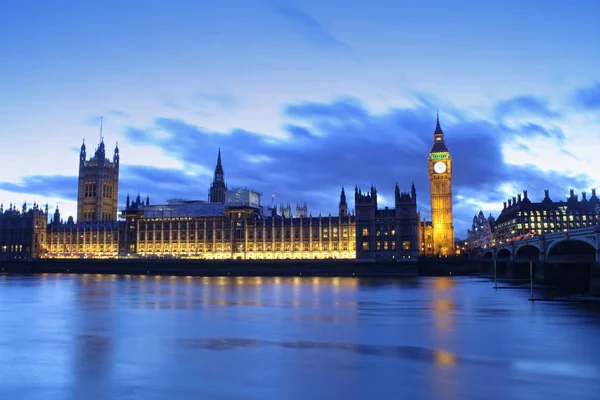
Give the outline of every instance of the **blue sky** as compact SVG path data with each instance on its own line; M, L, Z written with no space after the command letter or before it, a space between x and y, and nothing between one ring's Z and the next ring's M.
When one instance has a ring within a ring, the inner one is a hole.
M548 188L553 199L565 198L571 187L579 192L599 186L600 113L600 4L596 1L498 1L372 1L368 2L247 0L243 1L31 1L24 0L0 5L0 136L2 143L0 199L4 204L30 202L58 204L65 215L74 214L79 145L84 137L90 154L98 143L99 117L104 116L104 138L109 149L119 142L122 166L120 196L123 203L127 193L149 195L154 203L177 197L206 199L219 146L222 150L226 179L230 185L252 187L263 193L263 204L275 193L277 203L306 201L312 214L336 212L340 188L377 186L382 204L390 205L396 181L406 191L414 180L422 214L429 217L429 193L426 165L437 109L454 162L455 227L460 238L479 209L497 216L505 199L526 188L532 199L540 199Z

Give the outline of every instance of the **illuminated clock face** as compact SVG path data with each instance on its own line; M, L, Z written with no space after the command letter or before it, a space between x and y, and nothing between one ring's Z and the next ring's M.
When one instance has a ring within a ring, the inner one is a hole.
M441 162L437 162L434 166L434 171L437 173L444 173L446 170L446 165L445 163L440 161Z

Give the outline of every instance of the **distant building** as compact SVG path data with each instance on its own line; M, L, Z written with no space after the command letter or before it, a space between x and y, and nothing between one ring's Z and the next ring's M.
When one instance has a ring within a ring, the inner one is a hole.
M523 197L521 193L504 203L504 207L493 226L493 242L498 243L503 243L514 238L526 235L536 235L564 231L592 226L597 222L596 218L597 208L600 204L600 200L596 194L596 189L592 189L589 200L583 191L581 200L575 195L574 190L570 190L570 194L566 201L552 201L549 196L549 191L545 189L545 194L542 202L532 202L528 197L527 190L523 191Z
M28 209L25 203L19 211L12 203L5 212L3 205L0 205L0 259L29 259L39 257L44 251L47 242L46 233L47 235L48 205L43 211L35 202L32 208Z
M377 189L372 185L369 193L362 193L358 187L355 188L356 234L356 259L375 260L398 260L418 257L420 251L418 226L419 222L416 206L416 190L413 183L410 193L401 193L397 184L395 188L395 207L391 209L387 207L379 209L377 203ZM343 191L341 196L346 197Z
M482 249L490 247L493 242L493 228L495 221L494 217L490 214L486 219L481 209L478 214L473 217L472 226L467 232L467 239L466 250L470 252L476 249Z

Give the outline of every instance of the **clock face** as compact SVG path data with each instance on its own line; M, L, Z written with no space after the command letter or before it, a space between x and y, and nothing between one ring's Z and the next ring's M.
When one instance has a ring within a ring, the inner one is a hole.
M444 173L446 170L446 165L445 163L440 161L441 162L437 162L434 166L434 171L437 173Z

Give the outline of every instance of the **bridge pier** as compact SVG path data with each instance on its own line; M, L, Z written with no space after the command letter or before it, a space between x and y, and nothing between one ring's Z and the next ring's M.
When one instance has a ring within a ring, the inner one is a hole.
M595 263L591 265L590 278L590 283L588 293L596 295L600 295L600 262L596 261Z
M535 264L534 269L534 282L538 284L546 284L550 283L549 281L549 277L547 271L548 266L545 261L539 261Z

